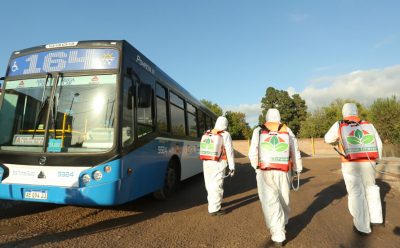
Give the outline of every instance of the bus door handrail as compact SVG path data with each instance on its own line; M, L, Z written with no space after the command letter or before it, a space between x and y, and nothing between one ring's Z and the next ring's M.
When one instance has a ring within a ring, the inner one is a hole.
M44 108L46 104L44 103L47 101L47 97L45 101L44 97L45 99L45 94L47 85L49 78L52 78L52 75L49 73L47 73L45 82L43 87L43 91L41 101L41 105L39 111L39 112L36 116L35 114L34 131L32 137L32 139L34 139L37 129L37 128L38 122L37 124L38 119L42 116Z

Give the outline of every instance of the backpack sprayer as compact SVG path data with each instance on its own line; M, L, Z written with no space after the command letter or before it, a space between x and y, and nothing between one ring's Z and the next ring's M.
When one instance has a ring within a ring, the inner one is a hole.
M288 165L284 167L285 166L280 167L275 165L270 169L275 170L280 170L284 172L290 173L290 179L288 173L288 178L290 181L291 186L294 191L298 191L299 190L300 182L300 173L294 172L291 169L290 163L291 164L290 159L288 163ZM264 125L259 125L260 129L259 134L259 139L260 139L262 131L265 130L269 133L271 130ZM279 125L276 132L279 132L283 126L283 124L279 124ZM259 151L257 164L260 165L260 151ZM294 183L296 180L297 178L297 185L295 188ZM268 171L268 169L271 165L269 164L267 168ZM261 165L257 167L260 169ZM287 134L288 139L289 139L289 135Z
M366 158L367 158L371 166L377 174L378 173L383 174L391 176L400 178L400 175L398 175L384 171L379 171L381 170L376 169L376 162L374 163L371 159L368 152L366 150L365 152ZM341 121L344 122L347 124L351 124L357 126L359 126L362 132L364 133L364 129L363 129L361 124L359 123L362 121L358 122L345 120ZM347 159L348 159L348 156L340 151L335 147L332 148L338 153L338 154ZM343 148L344 146L342 139L343 138L340 138L339 141L342 145ZM360 142L362 143L362 150L364 150L365 146L364 142ZM340 126L340 121L339 123L339 128ZM341 137L341 133L340 136Z

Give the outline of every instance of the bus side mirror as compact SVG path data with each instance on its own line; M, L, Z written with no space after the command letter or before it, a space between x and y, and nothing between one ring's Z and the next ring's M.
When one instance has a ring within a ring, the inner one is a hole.
M141 108L147 108L151 106L152 96L152 89L151 85L147 84L140 84L139 86L138 103L138 107Z

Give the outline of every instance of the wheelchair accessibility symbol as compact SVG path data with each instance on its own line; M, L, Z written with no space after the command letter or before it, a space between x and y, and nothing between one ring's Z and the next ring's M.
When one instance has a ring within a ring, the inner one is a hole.
M14 61L12 68L11 66L11 71L14 72L18 70L19 69L16 63L16 61Z

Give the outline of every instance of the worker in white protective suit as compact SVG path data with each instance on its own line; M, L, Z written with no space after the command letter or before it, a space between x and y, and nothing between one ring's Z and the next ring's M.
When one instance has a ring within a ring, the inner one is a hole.
M226 213L225 210L221 210L221 205L223 197L223 185L226 172L225 173L226 169L229 165L229 174L227 175L233 176L235 171L234 152L231 136L227 130L228 126L228 121L224 116L218 117L213 130L208 130L204 136L211 135L219 136L221 145L219 155L217 155L215 159L203 159L203 170L205 185L207 191L208 209L209 214L212 216L222 215ZM200 149L200 153L203 151Z
M350 213L353 217L354 229L359 235L365 235L371 232L371 224L380 224L383 222L382 211L379 188L375 182L375 172L376 160L382 157L382 142L374 126L366 121L362 121L358 116L357 106L353 103L345 103L342 109L343 120L334 123L325 136L325 143L338 144L339 148L338 152L342 155L342 160L341 167L343 176L348 194L348 206Z
M256 176L258 193L266 224L270 231L272 240L276 246L281 247L286 238L285 231L285 226L288 222L290 209L289 204L290 180L290 173L294 172L299 174L302 170L302 161L296 138L290 128L281 123L280 112L276 109L272 108L267 111L265 124L256 128L253 132L249 154L249 158L252 166L256 171Z

